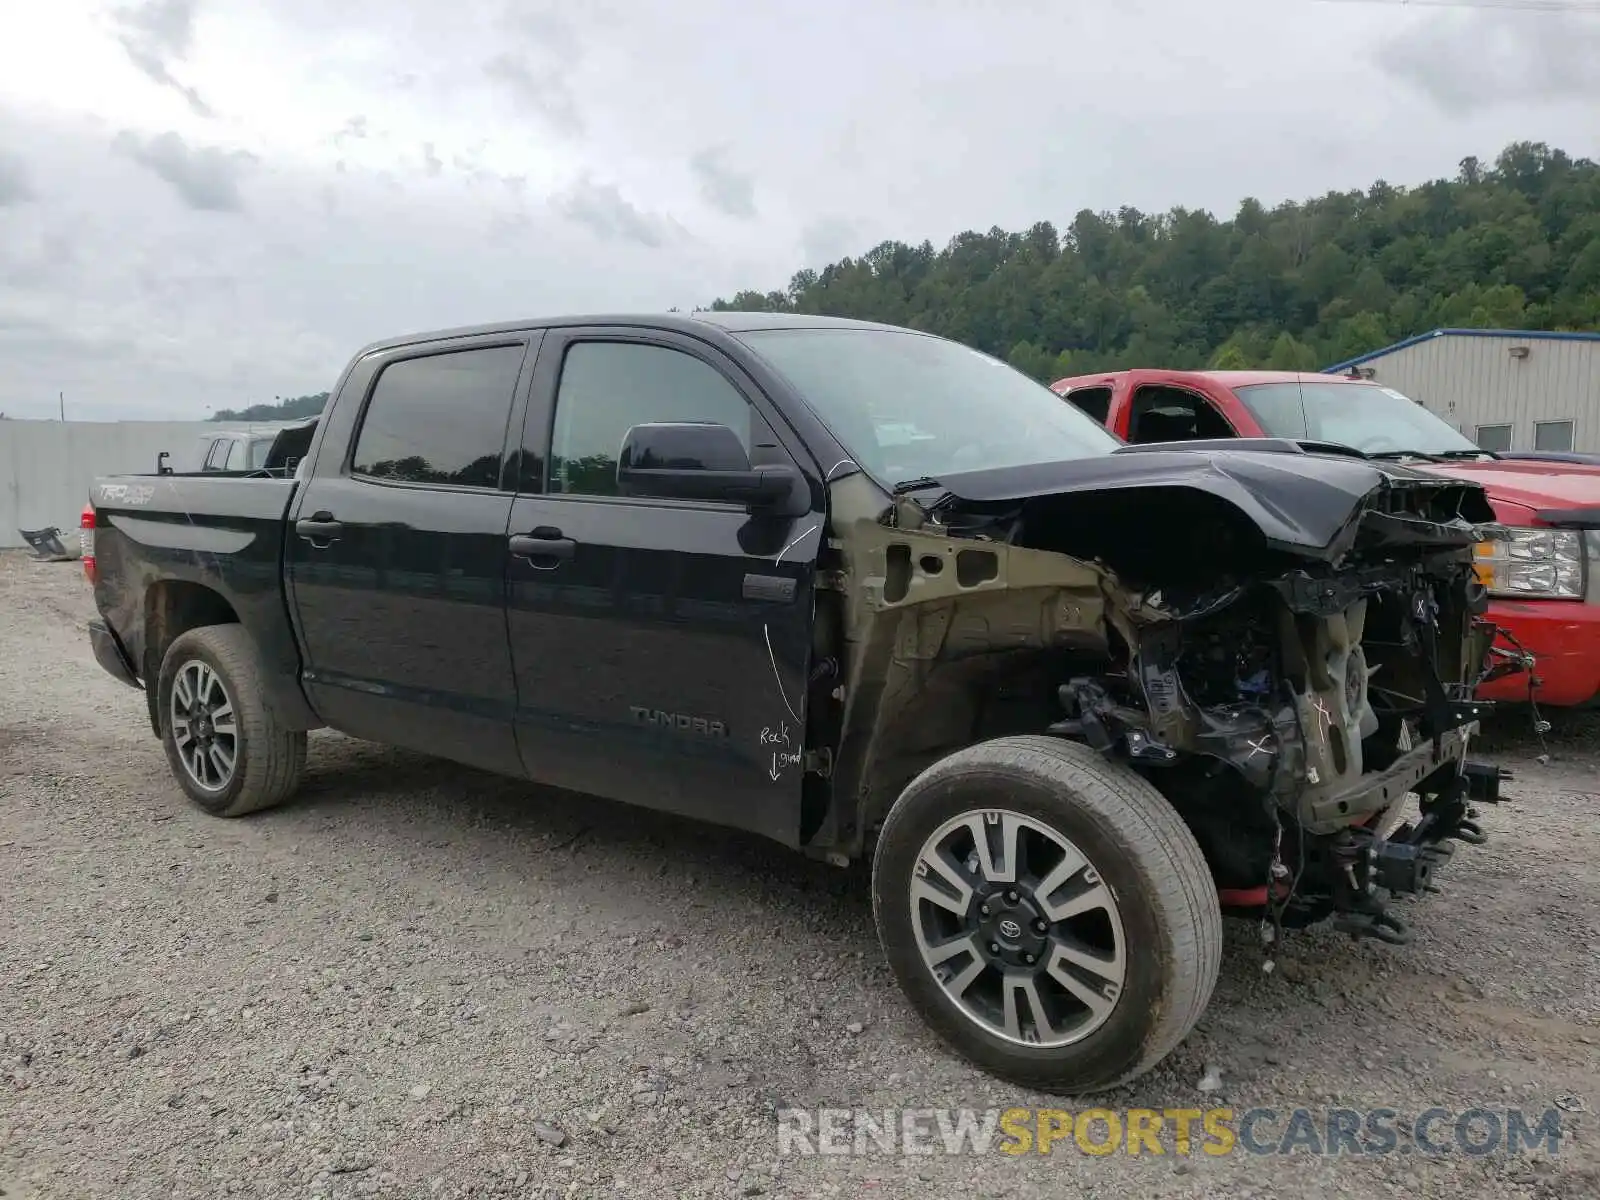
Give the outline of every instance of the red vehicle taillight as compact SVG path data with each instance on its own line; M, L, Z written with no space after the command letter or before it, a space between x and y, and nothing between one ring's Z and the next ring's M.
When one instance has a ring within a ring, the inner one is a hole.
M81 559L86 579L93 585L96 581L95 536L96 513L92 503L84 505L80 519L80 537Z

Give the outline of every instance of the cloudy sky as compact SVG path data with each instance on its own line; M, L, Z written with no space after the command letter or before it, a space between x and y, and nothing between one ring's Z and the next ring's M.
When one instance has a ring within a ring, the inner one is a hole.
M1577 155L1600 155L1600 2L1578 0L954 0L124 0L1 1L8 35L0 43L0 412L54 417L60 391L75 418L178 417L327 388L350 353L366 341L414 330L563 311L688 308L745 287L781 288L796 269L859 253L886 238L946 240L961 229L1068 221L1079 208L1199 206L1230 213L1245 194L1269 203L1372 182L1421 182L1516 139L1543 140Z

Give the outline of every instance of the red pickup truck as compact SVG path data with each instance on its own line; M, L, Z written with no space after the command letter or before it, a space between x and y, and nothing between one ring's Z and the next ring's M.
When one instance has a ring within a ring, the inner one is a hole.
M1483 544L1477 566L1493 597L1489 616L1535 659L1532 698L1551 707L1586 707L1600 700L1600 467L1579 463L1503 459L1480 448L1425 407L1393 389L1369 381L1332 375L1266 371L1175 371L1142 369L1060 379L1051 388L1129 443L1241 437L1267 437L1340 444L1374 458L1391 459L1483 485L1500 522L1513 528L1512 541ZM1479 694L1486 699L1515 703L1529 700L1530 674L1520 671L1482 685Z

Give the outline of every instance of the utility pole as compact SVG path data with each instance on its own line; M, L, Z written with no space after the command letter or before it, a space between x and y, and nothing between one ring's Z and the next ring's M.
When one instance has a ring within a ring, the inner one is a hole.
M64 391L62 392L58 392L58 396L60 407L60 420L64 423L65 419L64 404Z

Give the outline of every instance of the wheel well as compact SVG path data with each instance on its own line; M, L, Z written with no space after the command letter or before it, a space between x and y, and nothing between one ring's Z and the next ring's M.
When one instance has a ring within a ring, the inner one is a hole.
M858 822L864 846L870 846L884 817L900 793L922 770L961 748L993 738L1019 734L1038 734L1062 715L1056 689L1069 675L1082 672L1084 665L1067 661L1075 656L1054 650L1029 649L983 653L935 665L913 694L884 721L865 776Z
M218 593L203 585L181 580L162 580L151 586L145 595L143 670L147 703L153 732L159 737L162 731L157 695L160 668L169 647L178 637L192 629L210 625L239 623L238 615L230 604Z

